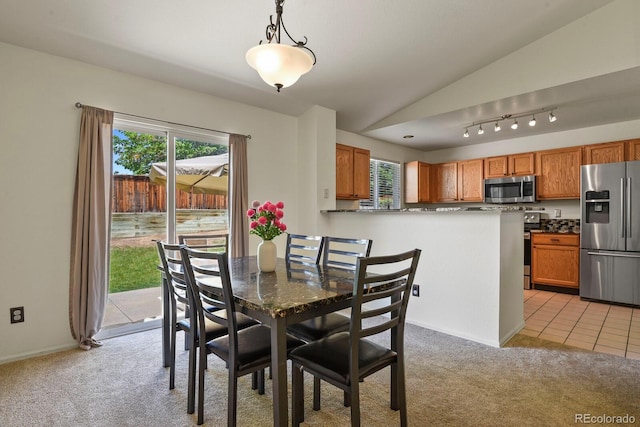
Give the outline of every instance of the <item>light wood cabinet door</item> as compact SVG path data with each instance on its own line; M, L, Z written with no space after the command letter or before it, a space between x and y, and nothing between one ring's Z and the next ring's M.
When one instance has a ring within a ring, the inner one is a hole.
M508 157L508 161L509 165L508 170L511 175L523 176L526 175L533 175L535 172L535 156L533 152L528 153L523 153L511 155Z
M487 158L484 161L484 178L498 178L508 176L512 176L533 175L535 172L534 168L535 164L535 154L531 152L529 153L522 153L505 156L499 156Z
M405 203L427 203L431 201L431 171L432 169L430 164L417 161L405 163Z
M539 234L532 234L532 282L535 284L541 284L574 288L579 288L579 235Z
M357 199L369 199L370 195L370 151L358 148L354 148L354 176L353 180L354 184L354 197Z
M583 164L601 164L606 163L621 162L625 161L625 141L618 141L609 143L586 145L588 146L583 146Z
M632 140L626 141L626 161L635 161L640 160L640 139L634 139Z
M486 158L484 162L484 174L485 178L499 178L503 177L508 176L509 172L508 165L508 156L498 156L494 157Z
M435 165L436 175L436 201L440 202L451 201L456 201L458 198L458 181L457 162L451 162L449 163L444 163Z
M365 199L369 199L369 187L370 151L340 144L336 144L336 198L350 200Z
M541 151L536 153L537 195L538 200L561 199L575 199L580 197L580 170L582 155L582 147L571 147L569 148Z
M463 161L458 162L458 200L467 202L478 201L483 201L483 195L484 163L483 159L477 159L473 160Z

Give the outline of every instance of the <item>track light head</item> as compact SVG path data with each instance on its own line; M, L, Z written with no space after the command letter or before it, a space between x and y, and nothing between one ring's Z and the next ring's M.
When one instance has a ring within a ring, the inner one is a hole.
M494 128L494 132L499 132L501 129L501 127L498 121L496 121Z
M529 122L529 126L533 127L534 125L535 127L536 123L535 115L532 115L532 119Z
M516 130L518 128L518 124L517 119L514 119L514 121L511 125L511 129Z
M557 119L558 118L554 115L553 111L549 113L549 122L555 122Z
M479 134L477 135L481 135L485 132L484 131L482 127L482 125L480 125L477 132Z
M463 137L468 138L469 136L468 129L465 129L465 131L463 135Z

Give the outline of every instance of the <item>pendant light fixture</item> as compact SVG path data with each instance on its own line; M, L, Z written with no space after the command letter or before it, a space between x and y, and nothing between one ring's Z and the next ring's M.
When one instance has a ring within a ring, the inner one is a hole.
M248 64L257 71L262 79L268 84L276 88L278 93L283 88L293 85L301 76L309 71L317 61L314 52L306 46L308 38L304 37L304 41L295 41L288 32L282 18L284 0L275 0L276 8L276 21L273 23L273 15L270 16L270 23L266 28L266 34L267 44L262 42L247 51L246 58ZM290 45L281 44L281 29L294 44Z

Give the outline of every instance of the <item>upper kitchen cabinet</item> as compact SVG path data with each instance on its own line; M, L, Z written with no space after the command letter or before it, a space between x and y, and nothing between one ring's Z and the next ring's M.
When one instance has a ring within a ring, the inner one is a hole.
M626 161L635 161L640 160L640 139L635 139L626 141Z
M457 201L458 199L458 172L457 168L458 164L457 162L451 162L449 163L445 163L434 165L435 169L436 185L436 202Z
M405 164L405 203L426 203L431 202L431 186L432 182L431 175L433 169L432 165L417 161L413 161Z
M370 151L363 149L340 144L336 144L336 199L351 200L368 199L370 194Z
M537 196L538 200L561 199L576 199L580 197L580 169L582 157L582 146L542 151L536 153Z
M583 146L583 164L601 164L606 163L621 162L625 161L625 141L618 141L613 142Z
M483 181L484 177L483 170L484 163L483 159L462 161L458 162L458 200L467 202L476 201L483 202Z
M483 195L484 163L483 159L462 161L433 165L435 168L436 202L445 202L462 201L466 202L479 201L483 201Z
M484 178L499 178L508 176L533 175L535 172L534 167L535 163L534 161L535 157L534 153L521 153L505 156L499 156L487 158L484 161Z

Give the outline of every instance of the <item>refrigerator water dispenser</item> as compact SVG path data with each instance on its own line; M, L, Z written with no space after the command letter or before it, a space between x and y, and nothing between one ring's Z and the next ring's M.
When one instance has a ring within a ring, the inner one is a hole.
M586 214L585 223L604 223L606 224L610 222L609 213L610 202L609 197L609 190L603 191L587 191L585 195L585 206Z

